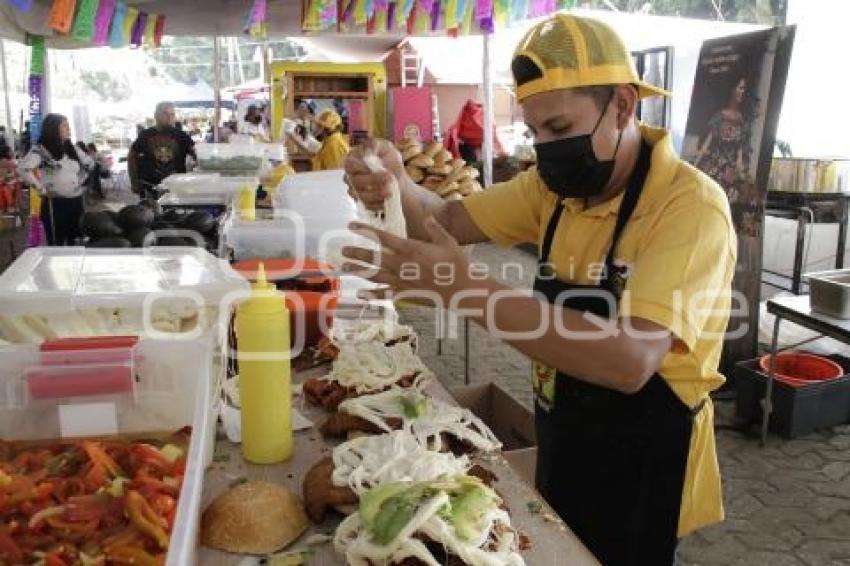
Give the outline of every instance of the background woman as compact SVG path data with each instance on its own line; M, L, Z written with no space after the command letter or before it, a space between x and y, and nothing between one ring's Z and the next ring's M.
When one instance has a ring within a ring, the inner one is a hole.
M23 181L36 190L47 199L41 207L41 218L50 246L74 245L77 238L81 237L80 218L83 213L83 195L88 172L92 162L87 154L78 150L70 140L70 127L66 118L58 114L48 114L44 120L39 141L20 162L19 167Z

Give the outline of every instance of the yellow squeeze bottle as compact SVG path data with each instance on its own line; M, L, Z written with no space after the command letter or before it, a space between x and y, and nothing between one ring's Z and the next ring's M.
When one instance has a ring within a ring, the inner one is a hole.
M285 461L293 455L293 434L291 416L291 377L289 313L285 305L284 296L266 278L264 267L260 262L256 282L252 284L251 296L237 307L236 320L237 354L239 370L239 385L241 405L241 429L243 458L253 463L268 464Z
M247 186L241 190L239 194L238 204L240 219L247 221L254 221L256 218L256 186Z

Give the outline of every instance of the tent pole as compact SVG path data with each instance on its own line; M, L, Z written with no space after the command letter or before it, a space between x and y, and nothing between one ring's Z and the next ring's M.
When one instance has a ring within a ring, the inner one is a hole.
M221 58L219 38L217 34L214 38L214 48L213 52L214 62L214 117L213 140L216 144L220 142L220 136L219 129L221 125Z
M0 39L0 65L2 68L2 80L4 92L4 96L6 125L6 135L8 146L12 148L14 153L15 143L14 137L12 134L13 128L8 79L6 54L5 47L5 39Z
M494 124L493 86L492 77L491 50L491 34L484 33L482 36L483 44L483 93L484 125L482 154L484 185L486 187L491 185L493 180Z

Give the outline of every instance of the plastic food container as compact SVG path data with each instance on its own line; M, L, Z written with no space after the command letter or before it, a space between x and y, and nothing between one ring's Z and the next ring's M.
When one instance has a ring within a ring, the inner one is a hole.
M114 313L127 324L97 328L91 332L70 333L57 329L55 335L43 338L115 334L112 328L122 328L121 334L141 334L159 336L156 320L172 315L178 319L195 317L202 334L215 327L218 308L235 294L247 289L247 283L227 263L198 248L97 249L77 247L61 248L38 248L27 250L0 277L0 315L6 319L36 315L47 324L52 320L59 322L67 315ZM134 325L138 326L138 332L126 331Z
M196 196L200 197L207 196L212 197L221 195L225 197L235 195L246 188L255 190L260 183L258 176L222 176L218 173L194 173L192 174L181 174L169 176L162 182L161 187L170 193L181 197L190 196Z
M215 144L205 144L196 144L196 152L201 170L205 172L219 172L225 174L237 174L251 172L255 174L260 171L266 161L264 148L260 145L243 143Z
M225 245L232 250L234 259L238 261L255 258L280 258L313 257L328 260L343 245L353 240L357 237L347 229L348 221L320 214L322 208L318 204L313 216L304 216L296 211L276 209L275 210L257 209L254 221L243 219L238 212L233 211L226 217L222 230Z
M187 465L166 562L167 566L179 566L195 563L204 472L212 459L218 403L218 387L212 364L212 340L205 338L183 341L143 339L133 346L108 344L102 349L67 350L43 352L36 346L19 346L0 348L0 438L7 441L32 441L117 434L122 437L142 433L172 432L188 425L192 426ZM62 380L76 380L86 372L103 373L104 366L120 373L121 367L133 374L131 389L90 389L87 395L68 396L61 384ZM32 396L32 376L43 376L48 372L57 385L39 388L40 395Z

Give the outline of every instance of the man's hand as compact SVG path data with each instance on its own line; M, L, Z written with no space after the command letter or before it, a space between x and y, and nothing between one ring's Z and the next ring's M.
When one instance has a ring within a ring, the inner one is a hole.
M430 242L400 238L391 234L360 223L354 223L350 226L353 231L370 239L380 241L382 253L358 247L345 247L342 251L343 256L357 263L348 262L343 265L343 270L381 284L388 285L396 291L423 292L423 296L437 294L442 298L444 304L450 304L452 296L470 286L470 265L466 254L453 237L432 217L428 217L423 224L430 237Z
M369 140L362 145L352 148L346 159L344 166L345 172L345 178L349 188L349 194L354 198L362 202L368 209L379 210L383 209L385 200L390 197L390 175L394 175L400 184L406 175L401 154L391 143L385 140ZM381 161L387 171L379 173L373 173L365 163L364 158L367 152L374 152Z

